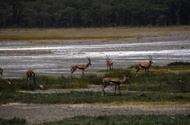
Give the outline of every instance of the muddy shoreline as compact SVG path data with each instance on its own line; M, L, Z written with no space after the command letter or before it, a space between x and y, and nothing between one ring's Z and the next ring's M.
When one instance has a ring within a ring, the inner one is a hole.
M138 62L144 62L148 61L148 55L151 55L153 58L153 65L160 66L167 65L168 63L181 61L186 62L190 62L190 36L188 32L183 33L172 33L165 35L152 37L136 38L125 39L109 40L105 39L99 40L50 40L14 41L0 41L0 65L4 70L3 78L21 78L25 77L25 73L27 69L33 69L37 75L54 76L70 76L70 68L71 64L86 64L87 62L86 56L90 56L92 60L92 66L87 69L85 73L88 74L92 73L97 74L99 70L106 69L106 64L105 59L107 54L114 62L114 68L126 68L133 65ZM73 75L77 76L81 75L81 71L76 71ZM18 52L22 51L22 53ZM31 51L28 53L26 52Z

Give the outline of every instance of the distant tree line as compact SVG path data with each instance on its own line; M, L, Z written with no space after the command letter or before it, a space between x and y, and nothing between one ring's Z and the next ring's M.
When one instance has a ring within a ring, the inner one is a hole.
M145 26L150 25L154 26L183 25L190 25L190 0L0 0L0 28L15 27L98 27L121 26Z

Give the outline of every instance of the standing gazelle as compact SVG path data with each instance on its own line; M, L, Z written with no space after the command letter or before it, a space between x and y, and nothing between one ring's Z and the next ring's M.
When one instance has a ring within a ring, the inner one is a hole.
M3 68L0 67L0 76L1 78L0 79L2 79L3 72Z
M35 86L36 84L36 79L35 72L33 70L29 69L28 71L27 69L26 76L26 77L28 85L29 85L29 81L33 81Z
M70 70L71 68L71 74L73 74L77 69L82 70L82 75L84 75L85 68L86 70L91 64L91 59L92 58L88 57L87 56L88 62L87 64L75 64L71 65Z
M153 56L149 56L149 62L145 63L137 63L135 67L136 69L136 75L140 69L144 70L145 72L145 76L147 73L148 70L149 72L149 67L150 69L152 62L153 64L152 57Z
M113 62L106 54L106 60L105 58L107 66L107 72L109 68L109 70L113 69Z
M105 95L105 90L104 89L108 86L115 86L115 93L113 94L117 94L116 93L117 86L120 94L121 96L120 88L120 84L127 80L128 83L129 81L129 77L127 77L123 75L123 78L110 78L112 77L103 78L102 83L103 81L103 91L102 89L104 97Z

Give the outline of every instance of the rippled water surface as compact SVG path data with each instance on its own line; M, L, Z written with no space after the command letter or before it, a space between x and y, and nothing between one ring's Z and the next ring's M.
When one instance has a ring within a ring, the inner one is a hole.
M86 56L91 57L92 61L92 66L87 69L85 73L97 73L98 70L102 69L106 69L106 64L105 59L107 54L114 62L114 68L123 68L131 66L138 62L148 62L148 55L151 55L153 58L153 65L165 65L171 62L182 61L186 62L190 62L190 42L187 38L187 40L177 41L166 41L168 42L160 41L147 41L141 42L137 41L133 42L122 40L109 41L93 40L69 40L55 40L49 41L45 40L29 42L27 41L12 41L0 42L0 65L4 70L4 77L13 78L21 77L25 77L25 71L28 69L34 69L38 75L63 75L65 76L70 75L70 64L83 64L87 63ZM36 52L41 51L51 51L53 54L43 54L39 55L35 54L23 54L23 53L28 51ZM73 74L76 75L81 74L81 71L77 71ZM16 53L22 50L22 54L18 53ZM13 53L10 54L9 52L15 52L15 54Z

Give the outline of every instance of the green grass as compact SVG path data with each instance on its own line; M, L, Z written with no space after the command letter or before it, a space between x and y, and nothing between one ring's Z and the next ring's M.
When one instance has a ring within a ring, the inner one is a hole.
M61 103L118 103L143 102L166 103L170 102L179 103L190 103L190 73L188 68L186 68L190 66L186 64L182 66L181 62L179 66L175 64L175 68L180 70L174 70L172 66L156 67L151 67L151 73L147 76L143 74L143 71L140 72L138 76L136 76L131 67L127 69L114 69L113 71L104 73L104 76L102 77L93 74L84 76L79 78L75 77L66 77L62 76L60 77L38 76L37 81L38 87L31 84L28 86L25 78L21 79L11 79L12 84L7 84L5 80L1 80L0 91L0 104L13 102L34 103L46 103L50 104ZM101 89L97 92L74 92L66 93L44 94L34 94L20 93L19 90L34 90L39 89L39 84L44 85L45 89L68 89L87 88L91 85L101 85L103 77L122 77L122 75L126 75L130 77L130 83L124 82L121 88L122 92L122 96L114 96L114 92L106 92L107 97L103 97ZM176 73L172 71L178 72Z
M155 74L153 73L147 77L143 75L141 75L138 77L133 78L135 79L132 79L132 84L128 86L128 90L143 91L161 92L170 93L186 93L190 92L190 72L186 73L181 73L177 74L173 73L159 73Z
M67 119L60 121L49 123L42 124L45 125L189 125L190 120L190 116L180 115L169 116L163 115L131 115L127 116L121 115L115 115L111 116L101 116L93 117L81 116Z
M43 123L42 125L129 125L127 124L134 125L189 125L190 119L190 115L175 115L171 116L163 115L113 115L109 116L97 116L93 117L87 116L80 116L72 118L70 118L59 121L47 123ZM12 119L0 119L0 124L3 125L27 125L26 120L24 119L14 118Z
M188 62L174 62L167 65L168 66L190 66L190 63Z
M27 124L25 119L16 118L16 117L12 119L4 119L0 118L0 125L26 125Z
M80 78L74 77L67 77L67 78L63 76L59 77L43 76L38 76L36 77L37 81L37 86L33 85L33 82L29 82L29 86L25 78L21 79L14 79L10 80L12 84L11 85L7 84L6 85L6 81L3 80L2 83L4 83L0 85L0 90L3 91L9 91L28 90L34 90L39 89L39 85L41 85L45 86L45 89L59 89L82 88L88 88L88 86L94 82L96 82L92 80L96 79L96 81L100 81L97 77L96 75L88 75Z
M89 103L119 103L117 104L134 102L140 103L143 102L151 103L150 102L157 104L161 104L165 102L168 103L168 102L179 103L189 103L190 101L190 94L174 94L164 93L144 92L124 92L123 91L122 96L115 95L112 93L107 93L106 97L102 96L101 97L101 92L72 92L68 93L64 93L44 94L34 94L12 93L6 94L8 93L1 94L0 102L3 103L17 102L26 103L48 104L64 104L62 103L69 104Z

